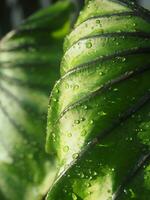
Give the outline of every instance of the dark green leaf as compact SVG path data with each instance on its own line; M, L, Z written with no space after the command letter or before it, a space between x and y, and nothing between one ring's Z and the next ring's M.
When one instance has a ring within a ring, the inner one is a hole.
M55 172L53 161L50 160L44 149L45 139L45 134L47 107L48 102L49 88L52 88L55 82L59 77L59 65L62 54L62 47L64 36L68 33L70 25L69 15L72 7L69 1L63 1L41 11L27 19L22 26L13 31L3 38L0 44L0 189L2 196L0 196L1 200L7 199L12 200L41 200L46 193L53 179Z
M48 119L48 130L46 147L48 152L53 153L59 169L56 179L47 196L47 200L111 200L127 200L132 199L141 200L145 200L149 199L150 193L150 78L150 13L133 3L128 1L102 0L93 0L88 2L78 19L74 29L66 39L65 44L65 53L62 60L61 71L62 78L55 85L51 95Z

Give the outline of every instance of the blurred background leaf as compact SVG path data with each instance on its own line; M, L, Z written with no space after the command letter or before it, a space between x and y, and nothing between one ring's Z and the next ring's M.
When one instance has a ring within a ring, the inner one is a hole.
M9 31L11 30L17 26L22 23L22 21L35 12L43 8L47 7L52 4L59 1L59 0L19 0L1 0L0 3L0 38ZM80 9L83 4L84 0L69 0L76 3L76 5L77 9ZM60 0L62 1L64 0Z
M41 200L45 194L51 183L55 174L54 163L45 152L44 146L45 144L45 136L46 118L49 92L54 83L59 77L59 65L62 54L63 39L70 29L70 17L69 17L73 7L70 1L63 1L55 4L42 10L28 18L20 27L11 32L2 39L0 43L0 139L0 200ZM35 6L32 11L36 10L38 8ZM26 15L30 14L30 10Z

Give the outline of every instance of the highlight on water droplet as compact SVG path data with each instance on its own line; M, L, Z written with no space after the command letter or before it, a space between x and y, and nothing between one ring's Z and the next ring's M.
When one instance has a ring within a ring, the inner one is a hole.
M104 75L104 72L100 71L99 74L100 76Z
M136 196L133 190L130 188L129 190L131 199L137 198L136 197Z
M97 174L96 170L93 174L95 177Z
M64 152L68 152L69 150L69 146L64 146L63 150Z
M84 110L87 110L88 106L87 108L87 105L85 105L83 106Z
M81 133L81 136L85 136L87 133L86 129L85 131L84 129Z
M72 198L73 200L77 200L78 199L76 195L73 193L72 194Z
M72 137L72 133L70 132L68 132L67 135L68 137Z
M107 115L107 113L103 111L101 111L97 113L99 114L97 115L103 116Z
M118 88L114 88L113 91L118 91Z
M112 167L111 171L115 171L114 167L113 169Z
M54 100L52 101L57 102L57 99L55 98L52 99Z
M92 120L91 119L90 124L93 124L94 122L94 120Z
M75 124L79 124L80 122L80 120L75 120L74 122Z
M91 48L92 47L92 43L89 41L87 42L86 43L86 48Z
M72 156L73 159L75 159L79 156L78 153L74 153Z
M85 121L85 118L83 117L79 120L81 121Z
M79 88L79 85L75 85L73 88L74 90L75 88L75 90Z
M59 89L54 90L57 92L55 93L59 93Z
M102 26L101 21L98 19L96 19L96 24L100 25L101 26Z
M124 57L122 57L122 62L125 62L126 60L126 58Z

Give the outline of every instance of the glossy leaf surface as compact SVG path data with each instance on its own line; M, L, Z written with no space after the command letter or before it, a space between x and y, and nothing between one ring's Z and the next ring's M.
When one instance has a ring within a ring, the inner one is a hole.
M65 43L65 53L62 60L61 71L61 78L55 85L51 95L49 109L47 139L46 148L49 153L53 153L59 169L56 179L47 196L47 200L119 200L128 200L130 199L143 200L149 199L150 193L150 92L150 29L150 13L132 2L128 1L106 0L89 0L81 13L73 31L67 37Z
M25 21L19 28L13 31L1 40L0 45L0 195L0 199L3 200L7 199L12 200L41 200L46 193L53 179L55 170L54 165L49 156L45 152L44 143L45 145L46 120L49 90L54 84L59 77L59 66L63 51L62 49L64 36L68 33L70 25L69 15L72 7L69 1L63 1L36 13Z

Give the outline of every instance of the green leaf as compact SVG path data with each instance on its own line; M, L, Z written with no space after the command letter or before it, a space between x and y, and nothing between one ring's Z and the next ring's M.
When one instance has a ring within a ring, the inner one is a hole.
M88 2L79 17L74 29L67 37L65 43L65 53L62 60L61 71L61 78L55 85L50 98L50 104L48 112L48 121L46 149L48 153L53 153L58 166L57 176L47 196L47 200L107 200L111 199L116 200L128 200L130 199L143 200L149 199L150 193L150 78L150 13L132 2L125 1L105 0L93 0Z
M13 31L1 40L0 45L0 199L19 200L41 200L46 193L52 181L55 174L54 163L45 152L45 136L46 118L48 101L49 89L52 88L56 80L60 77L59 72L59 66L63 51L62 49L64 36L69 32L70 26L69 16L73 7L69 1L63 1L36 13L25 21L19 28Z

